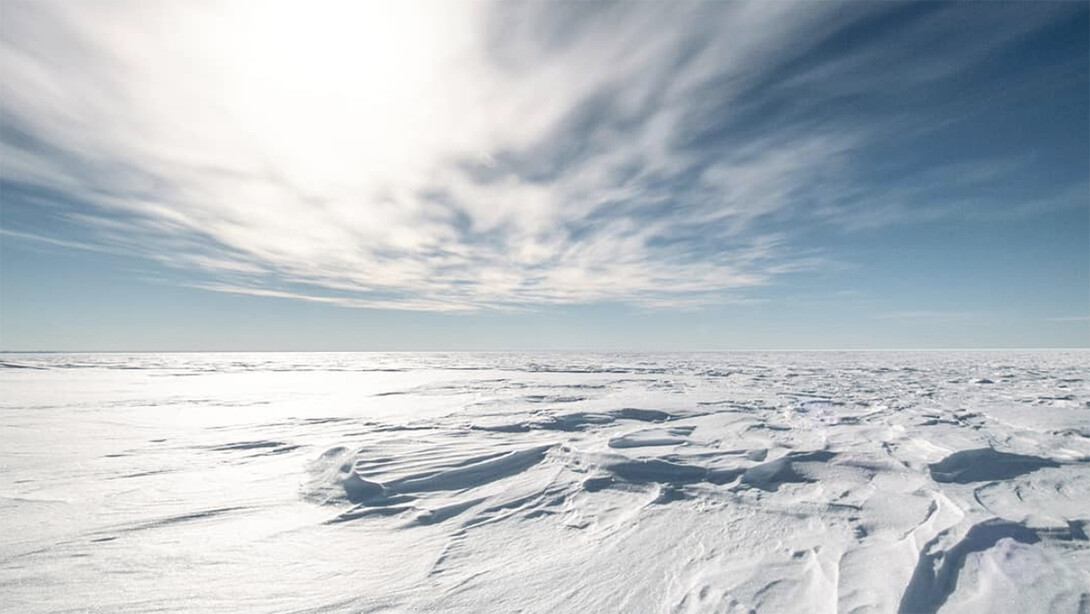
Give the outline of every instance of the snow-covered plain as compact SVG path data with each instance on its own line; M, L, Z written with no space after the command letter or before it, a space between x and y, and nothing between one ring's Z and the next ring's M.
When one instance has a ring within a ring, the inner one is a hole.
M1090 352L1001 352L611 354L569 353L0 355L0 609L12 612L829 612L1090 612Z

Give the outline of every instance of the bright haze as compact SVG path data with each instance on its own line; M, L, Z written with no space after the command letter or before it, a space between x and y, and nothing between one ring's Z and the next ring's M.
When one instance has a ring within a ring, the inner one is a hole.
M623 349L1085 347L1090 344L1090 95L1090 10L1085 2L857 3L813 2L624 3L3 1L2 27L2 291L0 345L4 350L263 350L581 348Z

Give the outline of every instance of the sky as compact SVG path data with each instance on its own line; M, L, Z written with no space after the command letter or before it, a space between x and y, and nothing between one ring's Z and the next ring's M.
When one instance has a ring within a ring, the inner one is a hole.
M646 350L1090 347L1090 5L1084 2L454 2L299 0L1 0L0 5L0 349L81 351L565 349Z

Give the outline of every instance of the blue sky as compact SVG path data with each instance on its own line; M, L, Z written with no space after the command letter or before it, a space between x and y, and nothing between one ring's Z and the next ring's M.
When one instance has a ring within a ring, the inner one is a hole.
M27 350L708 349L1089 347L1090 338L1090 9L1085 2L972 2L458 3L27 1L3 3L0 85L0 349Z

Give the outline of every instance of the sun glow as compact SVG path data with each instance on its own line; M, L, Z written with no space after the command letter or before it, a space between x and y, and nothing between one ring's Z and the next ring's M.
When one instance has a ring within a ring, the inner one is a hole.
M317 183L329 188L329 182L364 181L371 176L387 176L447 144L462 123L451 121L450 112L463 106L464 93L456 82L445 81L445 68L469 52L465 41L457 40L460 29L449 22L457 16L447 14L438 4L353 2L330 0L315 4L283 1L259 4L233 3L223 7L209 47L209 65L222 89L217 97L230 115L280 171L304 187Z

